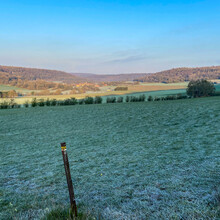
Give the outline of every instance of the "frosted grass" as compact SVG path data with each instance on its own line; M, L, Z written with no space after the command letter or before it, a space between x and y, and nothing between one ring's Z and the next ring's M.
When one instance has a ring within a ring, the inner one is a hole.
M66 141L77 202L83 209L105 219L219 219L220 215L219 201L220 200L220 97L160 102L129 103L75 106L53 107L1 110L0 115L0 139L1 145L0 168L0 219L39 219L52 209L69 207L68 193L61 152L59 143Z

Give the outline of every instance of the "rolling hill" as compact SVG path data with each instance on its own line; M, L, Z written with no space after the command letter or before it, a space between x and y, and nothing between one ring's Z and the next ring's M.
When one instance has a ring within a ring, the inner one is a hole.
M30 81L41 80L53 82L61 82L70 84L86 82L87 80L77 76L72 75L72 74L61 71L44 69L30 68L19 67L5 66L1 66L0 64L0 84L10 84L10 81L17 80L23 80Z
M158 82L171 83L188 81L192 80L203 79L209 79L207 80L214 79L220 79L220 66L214 66L213 67L209 67L189 68L177 68L169 70L159 72L151 74L145 74L145 76L138 78L137 78L133 81L146 82Z
M69 73L62 71L44 69L30 68L19 67L5 66L0 66L0 84L10 85L12 82L21 81L35 81L39 80L47 82L51 82L71 84L75 84L87 82L121 82L128 81L151 82L159 82L168 83L181 82L199 79L220 79L220 66L207 67L189 68L177 68L159 72L155 73L143 73L119 74L103 75L84 73Z

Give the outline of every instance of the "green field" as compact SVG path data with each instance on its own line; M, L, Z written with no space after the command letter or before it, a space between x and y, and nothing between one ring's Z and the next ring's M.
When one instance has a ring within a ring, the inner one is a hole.
M145 82L141 82L138 84L145 85L150 85L148 84L153 85L157 85L158 86L159 85L164 86L168 86L168 87L172 85L179 86L183 86L187 87L187 86L189 82L185 82L173 83L145 83L147 82L143 83Z
M77 201L81 208L91 212L96 216L111 220L116 219L220 219L220 115L220 97L215 97L158 102L150 102L71 106L43 107L0 110L0 141L1 145L0 166L0 219L39 219L53 209L60 209L69 205L68 194L62 158L60 146L61 142L66 141L74 187Z
M171 95L175 95L180 94L185 95L186 93L186 89L176 89L174 90L169 90L153 91L139 92L127 94L117 95L113 95L103 96L103 102L104 100L104 103L108 96L109 97L123 97L125 102L126 95L127 96L134 96L138 97L139 95L143 95L143 93L146 97L151 96L155 98L156 97L165 97Z
M114 97L122 96L124 99L125 101L126 96L136 96L143 95L143 93L146 97L151 96L155 98L156 97L164 97L172 95L183 94L181 95L186 95L186 89L175 89L171 90L165 90L153 91L139 92L127 94L119 95L115 95L103 96L104 103L105 102L107 97L109 97L116 96ZM216 91L220 91L220 84L216 84L215 87ZM187 83L175 83L175 85L184 85ZM157 85L159 84L158 82ZM169 85L171 84L166 84Z
M21 93L31 92L32 90L25 89L23 88L19 88L14 86L4 85L0 85L0 91L6 91L15 90L17 92L23 92Z

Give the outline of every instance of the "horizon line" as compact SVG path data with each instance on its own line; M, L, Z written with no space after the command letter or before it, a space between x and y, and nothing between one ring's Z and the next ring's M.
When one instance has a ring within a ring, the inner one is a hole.
M133 72L127 73L129 72L121 73L104 73L98 74L100 73L81 72L71 72L59 69L47 68L40 68L36 67L22 66L4 65L0 64L0 67L6 67L21 68L32 69L47 70L54 71L58 71L73 75L76 74L83 74L100 75L117 75L134 74L153 74L157 73L171 70L176 69L187 69L202 68L219 67L220 67L220 63L219 65L203 66L194 66L188 67L184 66L174 67L167 69L162 70L155 72Z

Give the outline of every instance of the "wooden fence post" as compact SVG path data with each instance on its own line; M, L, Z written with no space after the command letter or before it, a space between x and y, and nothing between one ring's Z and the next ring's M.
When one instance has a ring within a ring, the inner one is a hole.
M74 193L72 181L70 171L68 157L66 149L66 143L64 142L65 143L61 143L61 148L64 164L65 171L66 175L67 183L69 192L70 202L72 213L74 213L74 216L77 217L77 209Z

